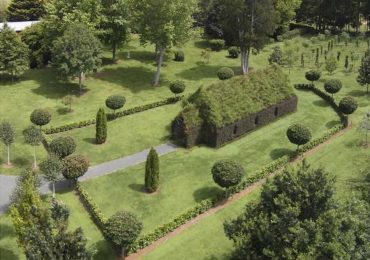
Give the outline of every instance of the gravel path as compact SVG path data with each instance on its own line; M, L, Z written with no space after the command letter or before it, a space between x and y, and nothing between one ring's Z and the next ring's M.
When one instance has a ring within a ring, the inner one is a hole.
M79 178L79 181L84 181L101 176L103 176L117 171L122 170L141 163L145 162L149 149L148 149L141 152L98 165L90 167L86 174L83 177ZM16 186L17 176L0 175L0 213L3 213L7 210L10 203L10 197L12 193ZM173 144L169 143L167 144L163 144L156 147L155 148L159 155L164 155L173 152L177 150L177 146ZM52 192L51 184L46 181L42 181L40 188L40 193L45 194ZM56 183L56 190L63 190L69 188L69 182L64 180Z

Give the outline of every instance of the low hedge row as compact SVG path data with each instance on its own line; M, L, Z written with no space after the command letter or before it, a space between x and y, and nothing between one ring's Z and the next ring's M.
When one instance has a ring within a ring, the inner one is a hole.
M183 99L184 96L177 96L175 97L170 97L163 100L136 107L121 111L114 113L116 114L110 113L107 114L107 119L110 121L114 120L118 118L130 115L148 110L162 106L173 104L174 104L178 102ZM90 119L92 120L86 120L65 125L57 127L52 127L47 129L43 129L44 133L48 135L50 134L54 134L69 131L74 129L86 127L92 125L94 125L96 120L94 119Z
M338 105L335 102L334 98L330 95L316 87L314 84L297 84L293 86L298 90L302 90L311 91L329 103L329 104L334 110L337 113L345 127L348 126L348 116L344 115L340 110Z
M80 199L87 210L90 216L99 229L100 229L103 235L105 232L105 223L107 222L107 218L105 217L100 209L90 196L82 187L78 182L75 189L75 190Z

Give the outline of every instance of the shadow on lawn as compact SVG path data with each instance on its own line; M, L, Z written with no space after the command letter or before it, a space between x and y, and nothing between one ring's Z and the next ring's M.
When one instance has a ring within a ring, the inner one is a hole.
M128 187L135 191L143 193L146 193L145 188L146 187L142 184L133 183L129 185L128 186Z
M203 79L206 78L217 78L217 73L220 68L225 67L223 66L217 66L206 64L198 63L198 65L189 69L176 74L179 77L188 80L198 81ZM241 68L237 67L231 67L234 71L237 76L240 69Z
M321 100L316 100L312 102L313 104L314 105L320 107L329 107L329 104L324 100L323 100L319 99Z
M15 238L15 235L14 230L10 225L0 224L0 230L1 236L0 240L4 239L8 237ZM0 248L0 259L15 260L20 258L11 250L2 246Z
M193 196L196 202L200 202L203 200L215 197L219 194L220 194L224 191L220 188L215 186L211 187L204 187L194 191Z
M99 260L100 259L115 259L115 255L113 251L111 246L104 240L100 240L91 247L96 250L96 254L93 257L93 259Z
M271 159L275 160L280 158L286 155L292 154L293 150L285 148L278 148L273 150L270 153L270 155Z

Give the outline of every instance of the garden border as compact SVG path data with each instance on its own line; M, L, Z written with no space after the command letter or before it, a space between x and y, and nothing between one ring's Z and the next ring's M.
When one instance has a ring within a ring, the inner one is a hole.
M257 182L266 178L275 172L286 168L290 163L295 161L301 155L324 143L349 125L348 117L341 113L338 106L335 102L333 98L314 86L313 84L298 84L294 86L297 90L302 90L311 91L329 103L338 115L341 120L341 124L335 126L328 130L321 136L311 141L297 150L290 155L284 156L270 163L259 170L253 175L248 177L239 184L233 187L226 189L224 193L214 198L202 200L197 205L176 217L171 221L158 227L152 232L138 239L130 248L129 252L134 253L150 245L186 223L220 204L232 196L241 192ZM104 236L105 233L104 226L106 219L102 212L97 205L79 183L76 187L76 191L84 205L87 209L92 219Z

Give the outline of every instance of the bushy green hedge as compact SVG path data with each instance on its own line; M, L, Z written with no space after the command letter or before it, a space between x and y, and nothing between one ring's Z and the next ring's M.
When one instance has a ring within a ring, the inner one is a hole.
M75 189L77 194L87 210L93 221L101 231L104 235L105 225L107 219L103 214L99 207L98 206L93 200L88 193L84 190L80 184L77 184Z
M175 97L170 97L163 100L136 107L117 112L116 111L115 115L112 113L108 113L107 116L108 120L111 121L116 119L122 117L130 115L148 110L162 106L163 106L176 103L183 99L184 96L177 96ZM86 120L65 125L57 127L52 127L47 129L43 129L43 132L48 135L49 134L54 134L69 131L74 129L86 127L92 125L93 125L97 122L94 118L90 120Z

